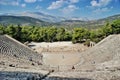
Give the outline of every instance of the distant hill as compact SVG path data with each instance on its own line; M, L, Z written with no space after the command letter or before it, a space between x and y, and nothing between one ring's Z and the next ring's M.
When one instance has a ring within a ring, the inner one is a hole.
M120 19L120 14L115 15L111 16L110 16L106 18L100 19L97 21L104 21L102 22L107 21L112 21L116 19Z
M64 26L75 27L83 27L92 28L96 28L102 26L107 22L112 22L113 20L120 19L120 14L116 15L114 15L106 18L95 20L86 21L78 20L68 20L62 21L59 23L58 24L59 26L63 26L64 24Z
M26 16L34 18L39 19L46 22L51 22L52 23L59 22L65 20L65 18L64 17L54 16L50 15L40 12L24 12L15 14L11 13L2 14L5 15L18 16Z
M0 16L0 23L3 24L7 25L10 24L14 24L27 25L41 25L39 26L49 25L49 23L47 22L45 22L41 20L30 17L24 16L6 16L2 15L4 16Z

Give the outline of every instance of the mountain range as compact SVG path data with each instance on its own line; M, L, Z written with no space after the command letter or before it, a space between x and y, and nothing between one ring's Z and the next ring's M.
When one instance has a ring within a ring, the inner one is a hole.
M0 15L0 24L15 24L28 25L32 25L47 26L54 26L52 25L60 27L59 26L75 27L85 27L90 28L88 27L92 28L90 27L95 28L101 26L102 26L107 22L109 22L107 21L111 22L116 19L120 19L120 14L115 15L111 16L101 19L95 20L91 20L79 18L75 17L77 18L73 18L69 19L71 18L68 19L63 17L53 16L39 12L23 12L25 13L13 14L8 14L10 13Z
M44 13L38 12L23 12L21 13L17 13L15 14L11 13L1 14L3 15L16 16L25 16L34 18L39 19L46 22L51 22L52 23L59 22L67 19L63 17L49 15Z
M4 15L5 16L0 16L0 24L8 25L11 24L17 25L18 24L25 26L23 25L35 25L33 26L39 25L44 26L51 25L47 22L43 21L39 19L34 18L25 16L10 16L6 15L8 16Z
M115 20L118 19L120 19L120 14L116 14L118 15L115 15L104 18L96 20L86 20L88 21L80 20L68 20L62 21L59 23L57 24L61 25L73 27L81 27L94 28L99 27L105 25L106 22L110 22L110 23Z

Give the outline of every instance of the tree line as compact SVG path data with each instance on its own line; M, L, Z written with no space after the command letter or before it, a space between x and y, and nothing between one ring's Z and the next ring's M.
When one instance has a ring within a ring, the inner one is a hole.
M71 30L67 29L63 27L60 27L60 28L52 26L53 27L43 27L27 26L13 25L3 26L5 25L0 25L0 34L7 34L16 39L22 42L28 41L43 42L47 42L64 41L72 41L74 43L84 43L88 45L90 41L93 41L97 43L98 42L109 35L114 34L119 34L120 32L120 20L116 20L111 23L107 22L104 26L99 28L100 29L90 29L92 30L82 27L84 28L75 28Z

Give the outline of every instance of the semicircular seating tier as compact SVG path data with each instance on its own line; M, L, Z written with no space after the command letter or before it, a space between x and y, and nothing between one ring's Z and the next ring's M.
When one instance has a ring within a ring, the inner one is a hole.
M37 61L41 62L41 57L43 57L39 54L35 52L28 47L18 41L7 35L0 35L0 53L3 55L9 56L13 56L18 58L30 60L37 62L39 62Z
M82 53L81 54L83 55L81 55L83 59L83 63L80 62L78 65L79 70L80 68L82 69L95 68L91 66L94 66L96 65L97 68L97 66L100 67L100 65L104 65L103 66L107 65L107 66L111 64L112 64L110 67L113 66L113 63L115 64L114 66L118 66L120 63L120 34L113 34L115 35L110 35L101 41L93 47L89 49Z

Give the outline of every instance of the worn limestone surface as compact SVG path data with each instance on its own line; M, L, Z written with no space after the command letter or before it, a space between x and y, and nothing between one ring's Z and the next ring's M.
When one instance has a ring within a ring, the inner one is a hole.
M43 61L44 56L40 53L36 53L32 50L26 46L21 43L17 42L17 41L6 36L1 35L0 38L0 80L120 80L120 37L119 33L118 35L111 35L104 39L93 47L83 52L75 51L78 52L79 52L78 55L80 57L80 61L78 58L78 63L74 64L74 62L71 64L75 67L73 69L71 65L67 67L64 68L68 69L67 71L61 68L61 70L55 71L53 70L55 69L54 67L50 69L48 68L52 66L47 66L43 64L44 59ZM47 50L53 52L52 55L58 51L56 50ZM60 55L60 59L64 59L65 58L67 59L66 56L61 56ZM62 60L63 62L64 63L60 62L60 64L64 64L65 66L64 60ZM71 63L71 59L73 58L68 58L69 60ZM66 50L62 51L64 52L66 52ZM61 52L61 51L59 51L59 55ZM59 48L58 50L60 50ZM74 52L73 54L75 54ZM47 64L49 64L48 62ZM52 70L54 71L51 71Z

